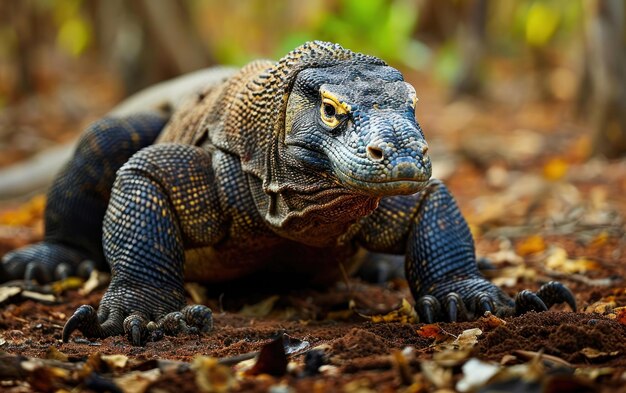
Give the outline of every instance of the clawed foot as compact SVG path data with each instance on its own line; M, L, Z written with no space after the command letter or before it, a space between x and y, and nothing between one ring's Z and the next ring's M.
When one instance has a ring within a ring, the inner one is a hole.
M205 305L192 305L186 306L179 311L169 313L152 322L143 312L134 312L124 318L122 312L112 311L102 323L101 312L96 312L94 308L88 305L83 305L78 308L65 324L62 336L63 342L68 342L70 335L76 330L81 331L86 337L95 338L102 338L123 333L134 346L141 346L152 337L164 334L169 335L176 335L182 333L205 333L210 331L213 326L212 310ZM119 331L120 325L124 331Z
M86 278L95 268L95 263L87 259L87 257L78 251L63 245L44 241L5 254L2 260L2 278L0 281L19 280L23 279L28 282L35 280L41 284L45 284L55 280L61 280L73 275L77 275Z
M571 291L560 282L552 281L542 285L536 293L528 290L524 290L518 293L514 300L510 299L498 288L483 279L473 279L456 283L458 291L451 291L439 296L428 295L422 296L417 299L415 307L422 322L429 323L444 320L452 322L475 319L488 311L500 316L520 315L530 311L535 311L539 312L546 311L554 304L567 303L574 312L577 308L575 299Z

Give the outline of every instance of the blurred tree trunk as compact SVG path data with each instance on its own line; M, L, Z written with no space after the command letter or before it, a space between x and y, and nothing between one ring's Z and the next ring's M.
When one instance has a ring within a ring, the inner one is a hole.
M454 95L469 94L476 95L482 90L482 71L483 63L486 47L486 25L488 6L488 0L475 0L467 2L465 9L463 11L463 16L458 33L458 41L460 45L460 51L462 63L460 71L454 83Z
M197 36L190 18L189 2L145 0L131 2L120 0L101 0L87 3L94 21L99 50L104 54L102 58L110 62L112 66L118 69L123 78L126 91L129 94L156 82L208 66L212 63L208 49Z
M579 106L586 113L594 128L593 143L593 152L597 155L603 155L610 158L626 155L626 58L625 33L625 10L623 0L591 0L584 3L586 9L585 34L585 62L579 94Z

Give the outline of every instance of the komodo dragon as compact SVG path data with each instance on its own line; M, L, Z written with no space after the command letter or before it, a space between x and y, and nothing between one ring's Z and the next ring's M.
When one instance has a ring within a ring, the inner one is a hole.
M353 52L328 42L309 42L297 48L277 62L256 61L212 83L169 114L159 111L108 117L92 125L82 137L75 154L48 192L44 241L6 254L2 265L5 277L48 280L77 272L86 260L109 264L113 277L97 311L89 305L80 306L64 327L62 340L67 341L72 332L79 329L87 338L126 334L134 345L141 345L155 328L168 334L190 331L208 332L212 327L211 309L201 305L185 306L183 281L221 282L272 270L318 282L337 277L340 264L353 265L361 254L360 250L405 255L406 275L421 321L473 319L490 310L498 315L516 315L530 310L543 311L555 303L566 302L575 310L574 296L559 282L546 283L535 293L525 290L512 299L478 273L471 233L445 185L431 177L431 163L423 133L415 119L416 93L399 72L378 58Z

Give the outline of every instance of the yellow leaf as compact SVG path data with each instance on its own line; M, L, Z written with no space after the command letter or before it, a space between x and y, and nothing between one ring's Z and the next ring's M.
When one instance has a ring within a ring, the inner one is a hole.
M560 16L555 10L540 2L534 2L530 8L527 15L525 30L525 34L527 43L532 46L539 47L545 46L555 33L559 22Z
M195 382L200 391L205 392L214 392L218 393L231 391L236 386L236 381L232 371L229 367L219 364L216 358L200 356L197 356L192 363L192 368L196 374Z
M597 269L599 266L597 262L585 258L581 258L573 260L568 258L567 253L563 248L557 247L553 247L546 261L546 268L569 274L574 273L583 273L589 270Z
M620 324L625 325L626 325L626 307L618 307L620 308L615 308L614 311L616 315L616 318L615 318Z
M552 158L544 165L543 169L543 173L545 178L552 181L556 181L562 179L567 173L569 165L566 161L560 158Z
M0 215L0 225L15 226L32 226L43 217L43 213L45 209L46 199L44 195L39 195L34 197L27 202L23 204L16 209L7 211L1 214Z
M546 249L546 245L543 238L538 235L534 235L527 238L518 244L516 248L517 254L524 256L535 253L544 251Z
M418 321L418 317L414 309L411 305L407 300L403 298L402 303L400 307L392 311L387 314L370 316L359 314L361 316L370 320L375 323L386 323L390 322L411 323L415 323Z

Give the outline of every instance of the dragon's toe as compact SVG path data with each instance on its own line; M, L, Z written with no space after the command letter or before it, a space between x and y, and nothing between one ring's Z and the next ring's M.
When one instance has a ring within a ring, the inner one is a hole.
M539 312L548 310L552 305L562 303L567 303L573 311L577 311L577 306L573 293L563 284L556 281L551 281L541 286L539 290L535 293L528 290L523 290L516 296L515 303L515 314L520 315L529 311L535 311Z
M6 280L21 280L30 281L35 280L42 284L50 282L55 279L62 279L74 274L77 268L86 258L82 253L70 247L60 244L44 241L7 253L2 259L2 264L4 272L2 276Z
M433 323L440 319L441 307L439 300L435 297L431 295L426 295L417 299L416 303L415 308L421 321L425 323Z

